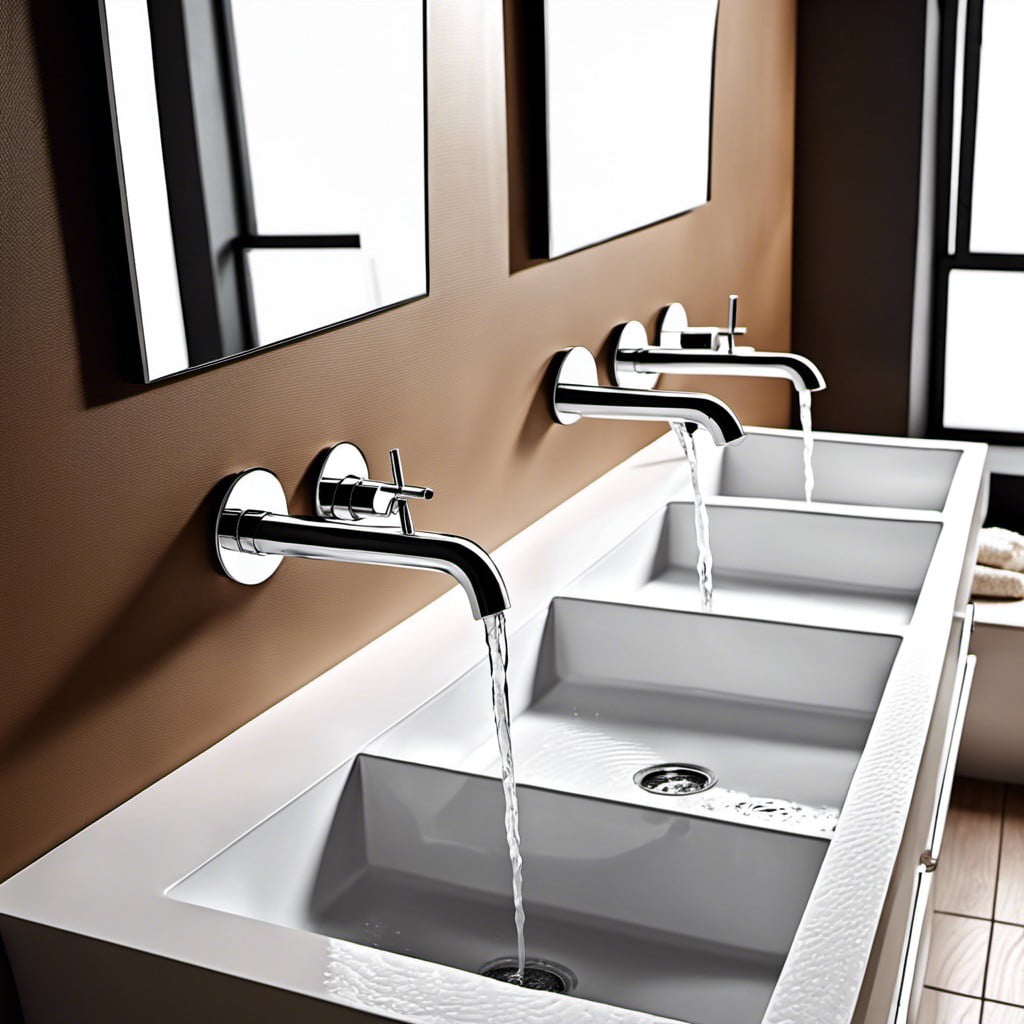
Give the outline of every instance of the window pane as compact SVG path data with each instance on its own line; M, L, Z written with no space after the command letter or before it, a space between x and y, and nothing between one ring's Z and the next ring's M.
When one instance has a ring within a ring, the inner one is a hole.
M1024 433L1024 271L953 270L949 276L947 312L943 423L945 427Z
M984 0L980 66L970 247L975 252L1024 253L1024 0Z

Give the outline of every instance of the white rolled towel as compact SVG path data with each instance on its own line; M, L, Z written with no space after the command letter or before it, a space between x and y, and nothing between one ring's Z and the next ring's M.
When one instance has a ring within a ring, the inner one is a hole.
M980 530L979 536L979 547L977 561L981 565L1018 572L1024 571L1024 536L1003 528L991 527Z
M972 596L1010 599L1024 599L1024 574L1008 570L1000 569L982 565L976 565L972 585Z

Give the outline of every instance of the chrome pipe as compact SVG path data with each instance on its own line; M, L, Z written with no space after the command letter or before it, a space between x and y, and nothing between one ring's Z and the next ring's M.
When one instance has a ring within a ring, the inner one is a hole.
M575 423L582 417L619 420L661 420L667 422L681 421L696 424L707 429L716 445L723 446L742 440L745 435L739 420L726 404L713 396L704 394L598 386L596 363L592 354L584 348L570 348L558 353L553 360L551 370L550 395L552 414L556 421L563 424Z
M742 440L745 435L739 420L724 402L708 394L636 390L562 384L555 391L555 405L563 413L596 419L684 421L707 429L717 446L724 446Z
M234 535L239 550L259 555L282 555L287 558L314 558L329 562L350 562L363 565L387 565L447 573L465 590L475 619L505 611L509 608L508 591L497 567L484 549L470 540L441 533L403 533L399 530L352 526L304 516L287 516L256 512L228 513L222 517L221 537Z
M787 378L798 391L819 391L826 387L824 379L817 367L807 358L794 353L756 352L735 351L731 353L679 348L646 347L620 350L615 353L616 378L623 373L656 375L663 374L745 376Z

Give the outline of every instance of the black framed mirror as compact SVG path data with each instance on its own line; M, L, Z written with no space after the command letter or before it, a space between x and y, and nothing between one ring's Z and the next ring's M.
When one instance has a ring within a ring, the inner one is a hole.
M426 295L427 289L425 0L99 0L108 80L145 381L152 381L310 335Z

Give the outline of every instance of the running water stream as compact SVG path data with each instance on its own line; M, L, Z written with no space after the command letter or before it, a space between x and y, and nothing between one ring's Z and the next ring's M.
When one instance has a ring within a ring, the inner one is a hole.
M814 443L812 429L812 414L811 410L812 392L802 389L798 394L800 419L803 437L804 496L807 503L811 503L815 480L812 463L813 447Z
M520 849L519 816L510 728L510 719L507 682L507 636L504 612L483 618L486 634L491 671L493 703L505 804L505 827L512 869L512 883L515 923L517 935L517 971L506 980L521 985L525 977L525 941L524 937L525 917L522 890L522 857Z
M694 515L697 551L697 570L702 612L710 612L712 607L713 590L712 567L713 563L710 542L708 513L704 501L699 481L697 456L695 443L688 424L682 421L673 421L672 427L683 449L690 468L693 494Z

